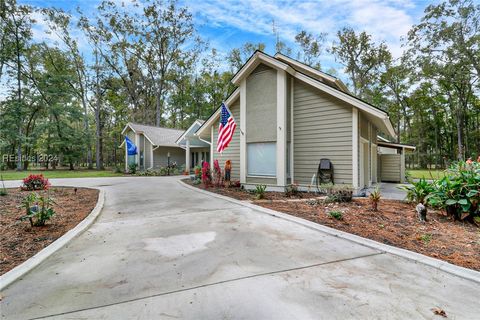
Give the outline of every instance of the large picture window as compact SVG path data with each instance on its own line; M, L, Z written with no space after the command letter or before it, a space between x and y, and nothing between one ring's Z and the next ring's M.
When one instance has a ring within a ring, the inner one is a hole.
M250 176L276 176L276 142L268 142L266 143L247 143L247 174Z

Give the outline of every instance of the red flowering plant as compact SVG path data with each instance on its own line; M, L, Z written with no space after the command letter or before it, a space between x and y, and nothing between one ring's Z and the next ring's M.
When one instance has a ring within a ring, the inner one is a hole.
M23 185L21 186L21 190L28 191L43 190L47 190L50 185L48 179L44 178L43 174L37 174L39 175L31 174L27 177L27 178L23 179Z
M202 181L205 187L208 187L211 183L211 177L210 166L208 162L206 161L204 161L202 167Z
M218 160L214 160L214 183L216 187L220 187L222 184L222 171L219 165L219 164Z

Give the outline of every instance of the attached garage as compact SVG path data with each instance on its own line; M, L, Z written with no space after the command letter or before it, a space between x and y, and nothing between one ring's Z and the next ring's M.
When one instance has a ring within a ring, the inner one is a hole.
M380 177L380 181L385 182L390 182L405 183L405 152L410 152L415 150L414 146L407 145L388 142L384 141L380 141L380 137L379 136L378 147L378 173Z

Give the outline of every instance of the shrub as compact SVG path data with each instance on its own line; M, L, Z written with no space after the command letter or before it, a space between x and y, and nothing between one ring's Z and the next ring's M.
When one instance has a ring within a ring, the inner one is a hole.
M210 167L209 163L205 161L202 166L202 173L201 178L203 183L205 187L208 187L211 183L211 176Z
M265 185L256 185L256 187L254 191L255 196L257 200L264 199L265 197L265 193L267 186Z
M376 187L375 190L370 193L369 198L372 206L372 210L374 211L378 211L378 204L381 198L381 193L378 187Z
M0 179L2 183L2 189L0 189L0 196L4 196L8 195L8 192L5 186L4 179L3 181L3 176L0 176Z
M237 180L233 181L230 185L230 187L235 188L240 188L241 186L241 185L240 181Z
M116 173L123 173L123 170L121 166L120 165L116 165L114 168L113 172Z
M422 240L423 241L425 245L429 245L428 244L432 239L432 234L426 233L428 234L424 234L419 237L421 241Z
M25 197L22 201L22 206L25 210L25 215L20 218L23 221L28 219L32 227L35 226L44 226L46 222L56 213L52 207L52 205L56 202L46 194L40 196L36 193L32 192Z
M411 182L412 185L410 187L409 185L401 186L399 188L407 191L407 199L409 202L420 203L425 204L425 202L434 190L433 184L429 183L425 178L421 178L416 182Z
M294 182L294 183L291 184L285 187L285 196L289 197L293 197L299 195L298 184Z
M337 184L333 185L330 185L327 189L327 201L334 202L350 202L352 201L353 193L353 188L348 185Z
M197 179L201 179L202 173L202 167L198 166L195 166L194 170L194 174Z
M27 178L23 179L23 184L21 187L22 190L26 191L47 190L50 185L48 179L44 178L43 174L36 175L32 174L30 174Z
M132 174L136 174L137 170L137 164L135 163L130 164L128 165L129 173Z
M7 164L3 162L1 162L0 165L0 171L4 171L7 170Z
M216 187L220 187L222 184L222 171L219 165L219 163L217 159L215 159L214 162L214 183Z
M201 184L201 179L195 179L193 182L194 185L198 185Z
M452 216L457 220L467 220L474 222L476 217L480 216L480 162L474 162L466 163L460 162L452 165L449 169L444 177L436 181L434 185L434 190L428 200L430 205L446 209L447 214Z
M329 216L330 216L337 220L342 220L343 218L343 213L340 211L331 211L329 212Z

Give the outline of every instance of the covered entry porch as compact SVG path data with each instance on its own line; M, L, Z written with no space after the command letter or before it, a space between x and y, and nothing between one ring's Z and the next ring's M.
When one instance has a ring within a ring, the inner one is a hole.
M179 146L185 150L185 172L191 172L196 165L201 165L203 161L210 162L210 151L211 147L210 143L200 139L200 138L194 134L203 123L203 120L196 120L183 134L176 142Z

